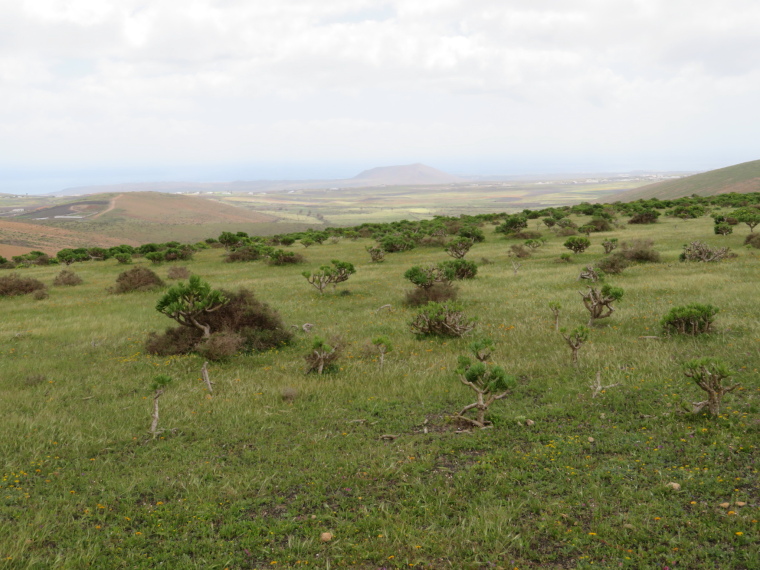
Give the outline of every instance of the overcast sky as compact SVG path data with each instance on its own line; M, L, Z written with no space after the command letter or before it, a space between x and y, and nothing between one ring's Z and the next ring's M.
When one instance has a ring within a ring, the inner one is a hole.
M420 162L457 174L512 174L561 171L704 170L760 158L760 2L755 0L0 0L0 191L57 189L56 184L178 179L225 180L263 178L350 177L367 167Z

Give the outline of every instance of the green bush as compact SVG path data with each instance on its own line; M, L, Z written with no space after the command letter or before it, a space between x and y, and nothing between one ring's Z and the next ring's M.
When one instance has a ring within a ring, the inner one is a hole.
M590 240L583 237L574 236L569 238L563 243L564 247L571 250L576 254L581 253L587 249L591 244Z
M459 280L472 279L476 277L478 269L476 263L462 259L457 259L456 260L446 261L441 263L447 273L449 269L453 270L454 279Z
M670 334L677 334L696 335L711 332L712 325L715 317L719 310L715 307L711 305L705 305L697 303L692 303L685 306L674 307L665 315L661 321L661 325L665 333Z
M417 314L410 324L412 332L419 336L435 336L460 337L473 329L476 321L467 318L464 314L462 305L455 302L446 302L442 303L430 302Z
M220 290L221 295L229 301L219 309L205 316L205 322L214 333L235 333L244 339L240 350L249 351L263 351L288 344L292 338L292 333L285 327L279 314L267 304L258 300L250 290L242 289L235 292ZM202 331L195 327L180 326L168 329L162 334L151 333L145 345L147 353L162 355L186 354L197 350L204 341Z

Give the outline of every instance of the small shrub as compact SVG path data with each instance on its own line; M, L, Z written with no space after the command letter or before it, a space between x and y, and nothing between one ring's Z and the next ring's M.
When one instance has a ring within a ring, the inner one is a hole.
M442 303L430 302L417 314L410 324L411 330L414 334L421 336L432 335L436 336L461 337L475 327L474 319L469 319L464 315L463 308L458 302L446 302Z
M670 334L678 334L694 335L710 333L715 316L718 312L717 308L711 305L705 305L697 303L692 303L685 306L674 307L665 315L661 321L661 325L665 333Z
M653 240L643 239L627 242L623 242L621 249L621 253L624 258L629 261L646 263L651 262L655 263L660 261L660 254L652 248L654 244Z
M413 266L404 273L404 277L417 287L422 289L429 288L437 283L450 284L455 278L455 269L449 265L439 264L430 264L426 266Z
M0 297L7 296L16 296L30 294L46 289L44 283L36 279L21 276L17 273L13 273L8 275L0 277Z
M269 255L266 264L273 266L280 266L304 263L305 259L303 255L295 252L287 251L279 249L273 252Z
M565 227L558 230L556 235L560 237L564 237L573 236L577 235L577 231L574 229L569 227Z
M249 246L244 246L228 252L222 261L229 263L257 261L265 257L271 248L259 245L253 245Z
M384 358L386 354L393 351L393 347L388 337L384 336L373 338L370 344L379 357L379 362L381 370L384 365Z
M622 254L618 253L601 259L596 264L597 268L607 274L619 274L630 265L629 261Z
M542 239L542 234L537 231L528 230L524 230L513 234L511 237L518 239L529 240L538 240Z
M602 232L611 231L613 228L608 220L600 217L601 218L594 218L587 223L586 226L593 228L591 231L596 232Z
M128 253L118 253L113 256L117 261L120 264L131 264L132 262L132 255Z
M165 253L161 251L157 251L153 252L148 252L143 256L150 261L154 265L159 265L165 261Z
M80 285L82 281L81 277L77 275L77 274L70 270L64 269L56 276L53 282L53 286L73 286Z
M156 273L147 268L138 266L123 272L117 278L115 286L109 288L109 292L117 294L121 294L131 292L148 291L165 286L165 284Z
M509 256L511 257L513 256L518 258L523 259L531 257L531 250L527 249L525 245L521 244L515 244L510 246L510 251Z
M369 253L371 258L371 262L376 263L384 262L385 252L381 247L374 247L368 246L364 249Z
M32 295L33 299L36 300L43 300L48 298L49 294L46 288L42 289L39 289L35 291Z
M169 268L167 275L169 279L175 280L180 279L189 279L191 275L190 271L187 267L179 266L173 266Z
M245 346L245 339L240 335L234 332L228 331L222 331L213 334L206 340L196 346L195 350L203 357L209 360L216 361L223 360L236 354Z
M187 354L193 351L198 343L201 337L200 333L196 330L183 326L167 328L162 335L151 331L145 344L145 349L147 353L162 356L170 356L182 354Z
M679 256L679 261L704 262L716 262L731 256L729 247L712 247L702 242L696 241L684 246L683 252Z
M453 270L454 278L458 280L472 279L476 277L478 269L476 263L462 259L457 259L450 261L442 262L442 265L446 268Z
M758 234L750 233L752 234L747 235L744 241L744 245L752 247L760 250L760 233Z
M609 254L618 247L618 238L605 239L601 244L604 249L605 254Z
M628 224L651 224L656 223L660 215L659 211L652 209L648 209L634 215L628 222Z
M236 292L221 290L222 296L228 300L223 307L205 316L205 322L213 332L234 332L244 339L243 351L262 351L288 344L292 338L292 333L287 329L278 313L265 303L258 301L250 290L241 289ZM162 356L191 353L203 340L203 332L195 327L180 326L176 328L170 328L162 335L151 333L146 343L146 352Z
M455 301L458 296L458 288L448 283L436 283L430 287L424 288L417 287L406 292L405 297L405 302L408 306L415 307L419 307L432 302L442 303L448 301Z
M562 253L555 261L558 263L572 263L572 255L568 253Z
M445 237L441 236L432 236L426 236L422 238L418 241L417 245L421 247L446 247L446 241Z
M714 233L717 235L721 235L725 236L733 233L733 226L725 222L721 222L714 225Z
M322 374L322 373L334 371L337 367L335 363L341 355L343 344L341 340L336 338L331 339L330 345L320 337L315 337L310 352L304 358L307 364L306 374L313 373Z

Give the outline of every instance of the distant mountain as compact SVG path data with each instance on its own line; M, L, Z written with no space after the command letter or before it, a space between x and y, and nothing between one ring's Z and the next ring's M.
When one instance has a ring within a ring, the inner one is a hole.
M734 192L741 193L760 192L760 159L698 174L674 180L660 182L620 193L614 195L614 199L624 202L650 198L671 199L692 195L709 196Z
M51 193L56 196L79 196L104 193L149 192L196 194L225 192L236 194L247 192L252 193L303 189L338 188L352 188L374 186L434 185L466 182L467 179L454 176L422 164L380 167L367 170L352 178L328 180L265 180L222 182L150 182L74 187Z
M350 180L375 185L388 185L392 186L459 183L466 182L466 179L451 175L423 164L418 163L409 165L379 167L363 171Z

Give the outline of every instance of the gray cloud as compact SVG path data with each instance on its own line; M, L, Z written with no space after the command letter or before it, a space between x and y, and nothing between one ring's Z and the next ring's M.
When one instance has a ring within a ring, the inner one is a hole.
M0 4L0 153L13 163L182 161L317 160L415 161L422 157L489 161L589 156L701 153L701 157L736 155L736 161L756 158L752 125L759 119L755 101L760 95L760 33L760 5L750 0L630 0L622 3L602 0L386 0L281 0L276 3L246 0L119 0L34 0Z

